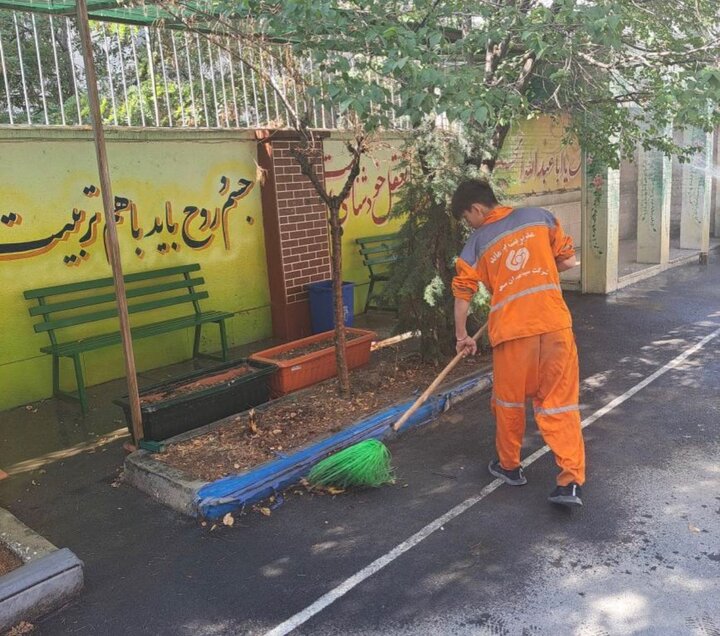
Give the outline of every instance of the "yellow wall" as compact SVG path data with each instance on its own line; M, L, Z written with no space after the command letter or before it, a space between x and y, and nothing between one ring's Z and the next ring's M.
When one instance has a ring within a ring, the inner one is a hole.
M364 306L368 285L368 270L362 263L355 241L358 237L397 232L403 223L401 219L387 220L387 214L404 180L399 157L403 142L402 137L389 137L372 146L368 156L363 157L360 174L356 180L349 198L341 210L343 221L343 279L356 283L355 312L359 314ZM495 179L513 200L531 195L580 189L580 147L576 144L563 145L564 123L544 116L523 122L512 129L496 167ZM340 190L349 169L350 156L344 145L343 136L337 133L324 142L326 182L332 194Z
M403 143L402 137L388 137L370 147L369 153L362 158L360 175L356 178L350 195L341 208L341 218L343 225L343 280L355 282L355 314L360 313L364 307L369 283L368 270L363 264L355 239L360 237L386 234L398 231L402 225L402 219L388 219L388 214L397 197L398 190L405 181L400 164L400 153ZM343 187L348 172L350 157L345 147L342 135L336 134L324 142L326 184L333 195Z
M270 336L271 327L260 193L256 183L255 144L247 134L162 131L126 131L109 134L108 149L114 195L123 199L118 229L124 273L198 262L211 298L201 303L202 308L236 312L227 325L231 346ZM23 290L107 276L111 274L103 242L102 207L92 137L86 130L0 130L0 299L3 309L3 328L0 334L0 410L51 394L51 358L38 350L49 342L46 334L34 334L28 309L33 303L23 300ZM139 370L153 368L191 357L193 333L189 330L135 342L136 362ZM88 385L124 375L120 346L84 354L83 362ZM132 325L192 313L190 306L178 309L161 310L131 317ZM217 351L220 345L216 325L203 327L203 351ZM84 327L82 333L102 332L112 327L109 321ZM72 366L64 361L60 377L72 378ZM62 388L74 389L74 383L65 381Z
M562 143L564 132L564 120L559 121L547 116L522 122L511 130L495 169L495 179L506 191L508 195L527 195L581 189L581 155L579 145L575 143L566 145Z

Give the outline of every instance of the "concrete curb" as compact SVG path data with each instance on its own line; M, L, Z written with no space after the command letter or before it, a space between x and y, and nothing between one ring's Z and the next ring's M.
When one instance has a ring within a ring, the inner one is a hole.
M83 588L83 564L74 553L67 549L59 549L23 524L15 516L0 508L0 541L23 561L24 565L0 578L0 632L4 632L23 620L32 620L66 603Z
M140 450L129 455L125 461L124 480L166 505L188 516L218 519L225 514L261 500L296 482L309 471L312 466L325 457L357 442L372 438L389 439L430 422L456 404L476 394L489 391L492 386L492 372L482 372L467 376L429 399L396 434L390 427L416 398L388 407L335 434L297 450L289 455L283 455L243 473L226 477L213 482L195 481L182 471L154 459L148 451ZM167 444L183 441L211 431L227 420L222 420L168 440ZM292 395L280 399L292 399Z

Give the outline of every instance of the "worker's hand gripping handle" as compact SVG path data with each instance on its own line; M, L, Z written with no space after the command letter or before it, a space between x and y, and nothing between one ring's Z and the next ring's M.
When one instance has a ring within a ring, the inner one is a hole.
M448 374L457 364L462 358L466 357L466 353L462 351L455 356L451 361L440 373L425 391L413 404L393 426L393 430L397 431L427 399L435 390ZM473 339L477 342L484 332L487 330L488 322L485 322L479 330L473 335Z

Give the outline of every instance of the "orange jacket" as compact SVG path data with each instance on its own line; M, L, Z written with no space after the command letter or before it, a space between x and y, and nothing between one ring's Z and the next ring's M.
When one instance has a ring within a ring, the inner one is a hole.
M456 263L457 275L452 281L453 296L470 301L478 289L478 283L482 282L491 294L489 337L491 344L495 346L505 341L560 330L571 326L571 316L562 296L558 271L556 263L572 257L575 253L571 237L565 235L555 217L546 209L534 207L520 208L498 207L489 212L482 226L472 233Z

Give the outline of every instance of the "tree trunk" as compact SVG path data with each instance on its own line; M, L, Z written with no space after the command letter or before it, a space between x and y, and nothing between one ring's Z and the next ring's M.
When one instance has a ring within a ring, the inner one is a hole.
M330 220L331 248L331 261L335 330L335 347L339 393L343 396L348 396L350 391L349 374L346 355L346 335L344 321L342 282L342 230L340 222L339 206L333 206L329 208Z

